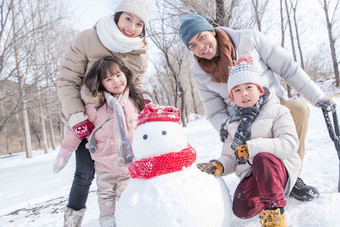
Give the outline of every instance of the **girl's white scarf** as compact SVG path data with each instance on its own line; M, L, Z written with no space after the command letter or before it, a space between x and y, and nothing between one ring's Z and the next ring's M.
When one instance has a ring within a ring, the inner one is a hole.
M123 35L114 21L114 19L112 15L110 16L104 17L99 20L96 26L96 30L99 38L102 44L108 49L113 52L120 53L127 53L138 49L142 46L144 38L138 37L133 38L129 38Z

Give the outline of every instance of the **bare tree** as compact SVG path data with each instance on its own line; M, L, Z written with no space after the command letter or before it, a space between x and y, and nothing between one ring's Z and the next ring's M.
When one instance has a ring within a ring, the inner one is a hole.
M336 22L337 24L337 18L336 13L338 10L339 2L340 0L333 0L335 6L333 10L333 14L331 11L330 13L330 8L331 1L329 0L319 0L320 3L324 11L325 15L326 24L328 33L329 42L331 53L332 60L333 64L334 73L336 81L336 86L340 88L339 79L339 73L338 62L336 52L335 44L339 37L339 34L335 36L334 32L333 27L334 29Z
M251 0L253 10L256 23L257 27L259 31L262 31L261 25L262 19L266 10L269 0L262 1L256 0Z
M283 0L280 0L280 19L281 35L281 47L284 47L285 39L285 31L286 27L284 21L284 13Z
M290 14L288 5L287 0L285 0L285 5L287 17L288 27L289 28L290 40L293 56L293 57L296 62L296 54L294 42L294 35L292 29L292 25L290 19ZM287 83L287 89L288 97L292 97L291 93L291 89L289 85Z
M293 10L293 17L295 30L295 34L297 42L298 50L299 50L300 60L301 67L304 69L304 63L302 49L301 45L299 32L298 28L297 15L297 6L299 1L297 0L290 0L291 9Z
M24 126L25 143L26 153L26 157L28 158L32 158L32 151L31 140L27 110L27 106L25 98L24 89L25 78L24 77L21 66L21 62L20 55L21 57L19 39L18 41L19 33L17 27L18 23L17 20L16 7L21 7L19 6L21 5L15 5L13 0L12 3L12 7L13 25L14 49L15 57L16 69L17 73L20 97L23 99L21 99L22 107L22 115ZM22 9L19 8L18 12Z

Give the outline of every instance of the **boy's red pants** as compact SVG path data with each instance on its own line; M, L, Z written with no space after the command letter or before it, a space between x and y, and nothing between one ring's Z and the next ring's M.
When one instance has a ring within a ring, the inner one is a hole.
M235 191L233 199L233 211L236 216L244 219L251 218L260 213L264 209L273 209L286 206L286 202L284 194L284 189L288 178L288 174L282 161L278 158L268 153L259 153L254 157L252 166L253 174L240 182Z

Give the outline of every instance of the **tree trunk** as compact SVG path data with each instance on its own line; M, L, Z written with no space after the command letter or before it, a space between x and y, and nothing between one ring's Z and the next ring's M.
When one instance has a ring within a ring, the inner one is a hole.
M296 0L295 5L294 7L292 0L290 0L291 6L291 7L293 10L293 17L294 21L295 29L297 44L299 52L300 58L300 63L303 70L304 68L304 62L302 50L300 42L300 39L298 29L298 25L296 16L296 12L297 8L298 0Z
M192 76L189 77L189 82L192 99L194 112L196 114L200 113L199 112L198 108L199 109L196 103L196 98L195 96L193 80Z
M281 47L285 48L284 47L285 37L285 33L284 18L283 8L282 1L284 0L280 0L280 14L281 18L280 22L281 28Z
M258 0L252 0L252 3L254 11L255 18L257 26L259 31L261 32L261 21L259 13L259 4Z
M8 130L7 125L4 125L3 129L4 133L5 141L5 148L6 146L5 155L6 155L10 154L9 150L8 141ZM4 111L3 102L1 102L0 105L0 110L1 116L3 119L4 115ZM0 100L2 100L2 95L0 91Z
M224 4L224 0L216 0L216 21L217 25L224 26L226 26L226 12Z
M14 48L14 54L16 65L17 74L19 81L19 91L20 97L22 100L22 116L24 127L25 144L26 152L26 157L28 158L32 158L32 149L31 140L30 129L27 111L27 106L25 98L24 83L24 78L20 65L19 55L20 57L19 46L17 41L18 35L18 33L16 29L16 13L14 1L12 1L12 8L13 22L13 26Z
M285 4L287 16L288 26L289 28L290 38L292 50L294 61L296 61L296 54L295 50L294 39L293 34L292 27L290 19L290 15L288 7L287 0L285 0ZM289 99L291 97L292 97L291 93L291 89L288 83L287 86L287 90Z
M328 9L329 3L326 2L326 0L323 0L323 7L325 14L326 22L328 33L329 43L331 51L331 54L334 72L336 82L336 86L339 87L339 71L338 64L335 47L335 40L333 37L333 21L330 21L329 13ZM338 0L336 6L337 7L339 3L339 0ZM336 8L334 11L335 14L336 10Z
M49 125L49 130L50 138L52 149L53 150L55 150L56 149L55 138L53 127L53 124L51 119L48 119Z
M45 118L43 113L43 109L41 101L42 100L40 84L38 75L39 73L38 62L38 58L37 51L34 51L34 71L35 85L37 93L38 107L38 115L41 126L42 144L44 152L46 155L48 153L47 136L45 122ZM36 46L37 45L38 45L37 35L35 31L33 34L33 38ZM35 22L34 18L32 18L32 22L33 28L36 28L37 26ZM40 0L35 3L40 7ZM39 23L38 26L40 26ZM38 12L40 11L39 9Z

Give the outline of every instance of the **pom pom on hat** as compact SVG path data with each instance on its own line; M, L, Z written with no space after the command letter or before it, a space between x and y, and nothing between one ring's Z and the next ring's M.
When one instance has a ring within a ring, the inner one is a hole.
M140 114L138 118L138 122L137 124L138 126L145 123L155 121L168 121L178 123L180 122L180 115L181 113L179 109L171 106L161 106L155 105L151 103L148 103Z
M230 67L230 72L228 80L228 86L229 96L231 99L232 95L232 91L234 87L241 84L250 83L254 84L259 87L262 92L264 92L263 88L263 84L261 76L258 72L256 68L253 63L253 58L249 55L242 55L236 62L235 66Z
M120 12L126 12L131 13L139 17L144 23L144 24L148 24L152 11L152 0L122 0L120 4L116 7L115 12L115 13Z
M179 30L179 34L183 43L185 44L188 49L188 43L192 38L194 36L200 32L205 31L214 31L214 28L208 22L205 18L197 14L191 13L189 13L186 17L182 18Z

